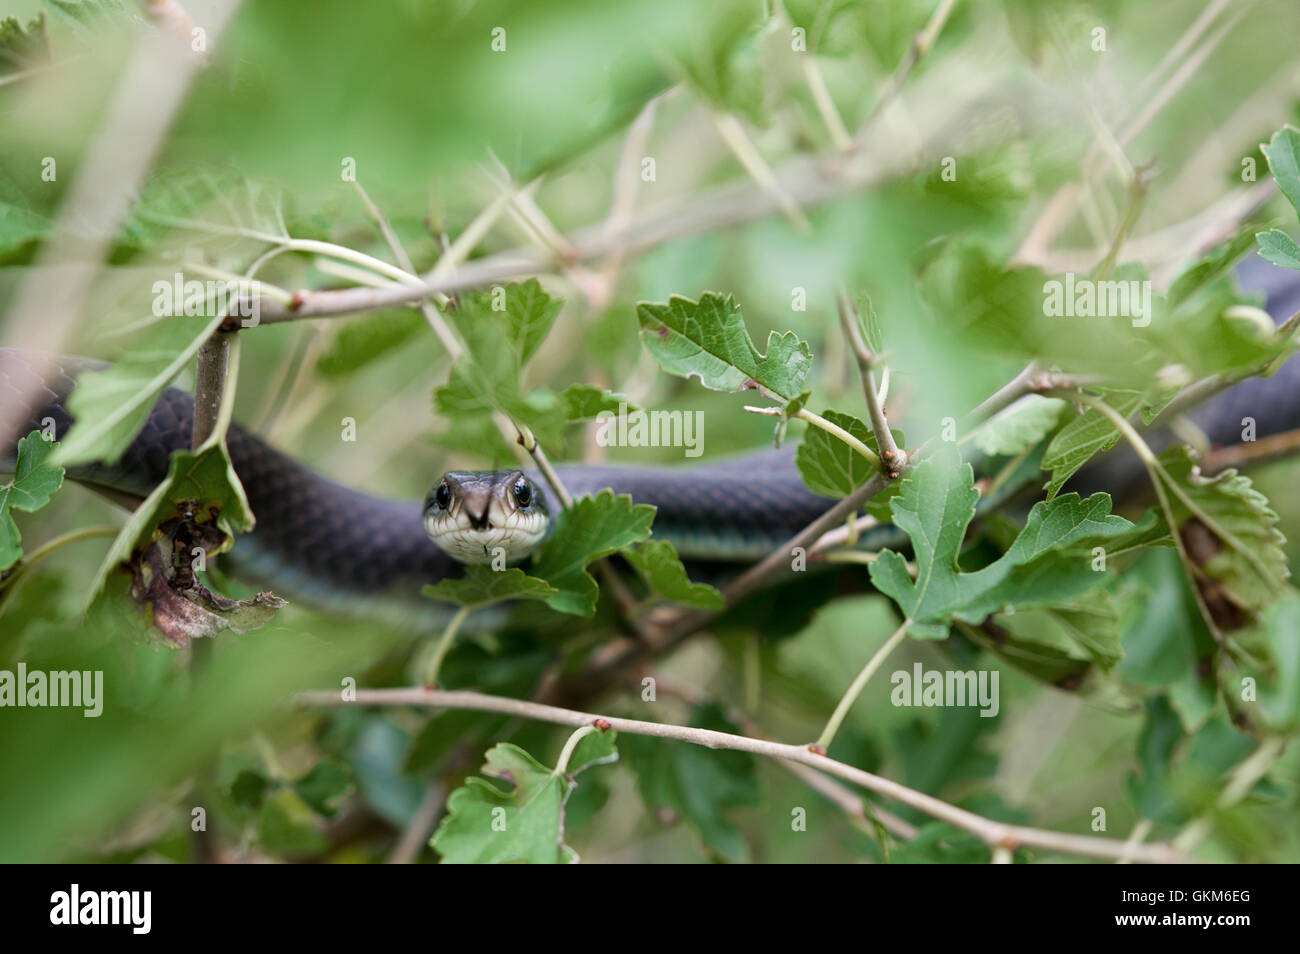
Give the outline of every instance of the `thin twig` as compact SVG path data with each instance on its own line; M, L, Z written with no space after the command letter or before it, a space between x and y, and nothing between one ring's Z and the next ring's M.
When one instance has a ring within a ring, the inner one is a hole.
M999 822L973 813L899 783L819 754L810 746L779 743L714 730L606 716L470 691L434 691L422 688L360 689L347 701L339 691L327 690L300 693L295 699L299 705L329 707L401 705L501 713L575 728L596 725L622 733L680 741L713 749L741 751L802 764L888 797L978 837L991 848L1023 846L1088 857L1111 859L1125 856L1154 863L1183 862L1190 860L1167 844L1132 846L1121 840L1042 830Z
M922 58L930 51L956 4L956 0L940 0L939 5L924 28L913 37L906 54L889 79L884 89L854 138L855 145L864 141L869 130L876 120L899 95L908 78Z
M857 311L845 288L841 284L837 296L838 310L842 328L857 361L871 424L886 474L892 479L899 477L898 466L907 456L901 453L894 439L880 401L873 370L877 357L869 349L861 334L857 319Z

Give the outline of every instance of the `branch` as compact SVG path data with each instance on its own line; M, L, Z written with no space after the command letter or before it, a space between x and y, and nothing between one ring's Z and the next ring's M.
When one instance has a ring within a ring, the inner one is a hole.
M1166 844L1133 845L1121 840L1048 831L994 821L952 805L930 795L815 752L812 747L779 743L713 730L600 715L470 691L436 691L420 688L358 690L347 702L335 689L300 693L295 701L303 706L336 707L379 705L405 705L499 713L576 728L598 724L621 733L681 741L709 748L741 751L801 764L888 797L980 838L990 848L1032 847L1088 857L1111 859L1123 857L1157 863L1185 862L1190 860Z
M907 52L888 81L884 90L854 138L855 146L865 140L867 132L877 119L898 96L902 88L920 60L929 52L956 4L956 0L940 0L939 5L925 27L913 37Z
M868 349L859 329L857 310L848 296L846 288L840 285L837 296L838 310L842 328L857 360L870 420L885 471L892 480L900 476L899 468L906 460L907 455L901 452L893 438L884 412L874 378L873 367L878 357Z
M200 347L197 357L191 449L196 451L206 443L216 430L226 389L232 332L216 331Z

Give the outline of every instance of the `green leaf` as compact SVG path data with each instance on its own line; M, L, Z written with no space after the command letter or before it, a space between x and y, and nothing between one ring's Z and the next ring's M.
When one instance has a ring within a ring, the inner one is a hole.
M691 581L672 544L664 540L650 540L636 546L623 549L621 554L637 572L655 594L665 599L684 605L703 609L720 610L724 608L724 601L720 593L711 585Z
M722 750L710 750L684 742L668 741L638 736L623 736L620 747L622 757L636 776L638 791L648 807L666 809L690 823L698 832L705 847L722 860L736 862L746 861L750 853L742 835L727 817L729 809L758 803L760 794L754 757L746 753ZM690 722L692 726L730 732L739 730L723 716L720 707L709 705L697 709Z
M974 623L1007 606L1041 606L1064 602L1099 584L1105 577L1090 570L1088 548L1132 530L1131 522L1110 514L1110 497L1100 493L1082 501L1075 493L1033 506L1025 527L1001 557L981 570L961 573L956 562L978 498L971 468L949 450L922 461L903 479L899 494L891 504L895 524L909 534L915 551L917 580L910 579L903 556L885 549L870 567L871 577L878 590L894 599L913 622L909 631L921 638L944 638L951 618Z
M1045 486L1048 500L1054 498L1066 481L1096 454L1113 448L1122 435L1108 418L1095 408L1089 408L1065 425L1047 447L1042 462L1042 469L1053 471L1052 477ZM1130 391L1118 391L1101 398L1122 416L1128 418L1141 404L1142 394Z
M563 806L572 788L572 781L547 769L520 747L501 742L487 752L481 774L507 780L511 787L506 791L479 777L470 778L448 798L446 815L430 842L446 863L563 863L577 860L575 853L564 842ZM615 754L612 733L592 733L581 740L571 762L576 773L595 764L606 762Z
M1014 456L1032 447L1044 438L1057 426L1067 405L1060 400L1030 394L1025 399L1006 409L991 419L976 433L975 442L978 448L986 454L996 456Z
M111 462L117 459L143 427L159 395L193 358L202 344L222 322L223 316L216 315L206 321L170 316L150 326L145 340L125 353L110 367L81 374L66 406L76 421L56 452L54 462L64 466L93 461Z
M877 472L879 468L838 437L810 424L796 452L796 466L806 486L815 493L829 497L845 497ZM874 434L869 426L854 416L827 409L821 416L860 440L875 452L879 451ZM902 448L904 439L901 431L890 429L896 443Z
M1261 723L1274 731L1293 733L1300 727L1300 638L1300 595L1292 592L1284 599L1275 603L1264 612L1250 645L1252 657L1261 658L1267 665L1261 666L1251 661L1239 672L1234 665L1225 678L1226 690L1241 700L1235 704L1251 716L1253 722ZM1253 698L1247 699L1244 678L1247 674L1255 679Z
M764 123L764 70L761 56L762 18L760 9L752 4L746 11L748 16L734 16L724 25L709 33L699 32L690 52L682 58L681 66L694 90L717 109L738 113L757 125Z
M1256 240L1259 246L1259 256L1273 264L1290 269L1300 269L1300 246L1286 233L1278 229L1272 229L1266 232L1256 233Z
M572 422L585 421L594 419L604 412L618 414L621 410L631 413L639 409L629 402L625 395L587 385L576 384L568 387L557 395L566 420Z
M531 568L534 576L544 579L560 592L547 598L547 604L558 611L588 617L594 614L598 592L596 582L585 569L590 563L649 537L655 509L648 505L634 505L629 495L616 496L609 490L604 490L595 496L585 496L555 516L552 532L534 558Z
M345 763L333 759L325 758L315 765L309 773L294 783L294 789L300 797L318 813L326 817L331 817L338 811L343 795L352 787L352 772Z
M56 445L45 439L38 430L18 440L14 478L0 489L0 571L6 570L19 560L22 554L21 535L12 515L12 511L34 512L45 506L63 483L64 469L50 463L49 459Z
M1110 595L1103 590L1088 595L1086 600L1078 599L1039 608L1017 609L1014 613L998 614L994 621L1013 637L996 649L1014 663L1018 655L1024 661L1034 651L1046 654L1058 653L1067 659L1094 663L1106 670L1113 668L1123 657L1118 611ZM1060 683L1060 676L1048 680L1054 683Z
M1300 132L1288 125L1276 131L1267 144L1261 144L1261 150L1268 160L1270 171L1280 190L1299 215L1300 213Z
M1161 454L1159 460L1171 477L1203 512L1244 547L1245 553L1216 534L1207 542L1212 530L1196 519L1197 531L1189 538L1187 526L1194 517L1176 496L1171 495L1170 503L1192 559L1222 587L1224 594L1236 605L1251 612L1261 612L1275 600L1280 585L1289 578L1289 567L1284 548L1285 538L1277 526L1278 518L1264 495L1255 489L1250 478L1230 468L1208 479L1200 475L1189 450L1184 445L1174 445Z
M673 295L667 304L641 303L636 307L643 343L665 371L683 377L697 376L704 386L713 390L732 392L760 388L787 401L801 394L812 363L812 354L808 344L792 332L769 334L766 355L757 351L744 324L739 307L731 296L706 293L697 302Z
M303 798L291 788L281 788L262 803L258 818L258 839L262 849L276 854L294 857L307 857L320 854L328 848L328 839L324 832L320 818Z
M426 324L419 313L406 310L386 310L363 316L341 324L328 349L317 359L316 368L323 377L334 379L344 377L403 346L417 335Z
M520 390L524 368L548 332L563 304L549 297L535 278L526 282L498 287L467 296L450 315L468 349L453 367L447 383L435 391L435 408L442 414L459 417L498 411L531 428L545 444L557 442L570 409L584 410L593 403L590 396L581 390L559 397L544 388L525 393Z
M545 581L526 574L521 570L513 567L497 572L486 566L471 565L465 568L465 577L458 579L444 579L435 584L424 586L422 591L425 596L435 600L476 608L511 599L548 600L561 592Z

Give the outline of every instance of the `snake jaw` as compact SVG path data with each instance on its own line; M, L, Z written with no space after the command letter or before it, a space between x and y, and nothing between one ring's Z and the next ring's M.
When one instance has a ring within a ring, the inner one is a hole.
M427 535L441 549L459 563L482 565L494 564L501 560L507 565L519 562L529 556L546 536L549 520L544 506L520 471L495 471L491 472L449 472L428 496L424 511L424 522Z

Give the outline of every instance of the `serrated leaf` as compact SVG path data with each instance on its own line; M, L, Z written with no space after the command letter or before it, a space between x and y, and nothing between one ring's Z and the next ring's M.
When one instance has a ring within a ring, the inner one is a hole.
M534 558L531 569L534 576L544 579L560 592L547 598L547 604L558 611L583 616L594 615L598 591L597 583L585 569L591 562L648 538L656 509L648 505L634 505L629 495L615 495L609 490L603 490L595 496L584 496L555 516L552 532Z
M789 402L801 393L812 363L812 354L808 344L792 332L769 334L766 354L758 353L747 331L738 305L732 297L706 292L698 302L674 295L667 304L641 303L636 307L643 343L665 371L683 377L697 377L705 387L730 393L758 387Z
M66 405L75 422L55 453L54 462L64 466L94 461L112 462L117 459L143 427L159 395L179 374L223 320L222 314L206 320L171 317L163 319L151 326L145 339L125 353L111 367L82 373Z
M430 842L446 863L565 863L577 858L564 842L563 805L571 789L571 781L538 763L527 751L509 743L499 743L487 752L481 774L509 781L510 789L502 789L482 778L471 777L448 798L446 815ZM574 758L581 757L576 771L607 760L613 751L613 739L599 738L613 733L591 733L580 742ZM585 749L582 743L592 740Z
M1264 665L1255 664L1253 660L1245 666L1246 673L1255 678L1254 699L1242 701L1241 706L1253 720L1275 731L1293 733L1300 727L1300 638L1300 595L1292 592L1286 598L1271 605L1262 615L1254 638L1251 643L1252 657L1262 659ZM1234 665L1227 678L1229 687L1244 686L1243 675Z
M6 570L19 560L22 554L21 535L12 515L12 511L34 512L45 506L63 483L64 469L49 462L55 444L45 439L38 430L18 440L14 478L0 489L0 572Z
M1272 229L1266 232L1260 232L1256 234L1260 257L1273 264L1290 269L1300 269L1300 246L1286 233L1278 229Z
M1014 456L1035 445L1049 434L1058 425L1066 405L1062 400L1030 395L993 417L977 432L974 440L978 448L986 454L993 456Z
M424 586L422 592L427 598L473 608L478 608L505 600L518 599L546 600L559 594L558 590L545 581L526 574L518 568L511 567L501 571L496 571L487 566L471 565L465 568L465 576L459 579L444 579L435 584Z
M1048 501L1054 498L1066 481L1096 454L1113 448L1122 435L1108 418L1095 408L1088 408L1079 416L1065 425L1051 442L1045 452L1041 469L1053 471L1052 477L1045 486ZM1116 391L1101 399L1127 419L1142 402L1142 394L1130 391Z
M1192 557L1210 577L1217 581L1234 604L1251 612L1260 612L1273 602L1282 583L1289 578L1289 566L1284 549L1285 539L1277 524L1279 519L1264 495L1254 488L1251 479L1231 468L1207 479L1194 470L1196 463L1186 446L1175 445L1159 455L1159 460L1171 477L1203 512L1244 547L1247 553L1216 537L1216 544L1209 547L1194 540L1188 549ZM1187 523L1194 517L1175 495L1169 500L1180 529L1185 535ZM1208 534L1210 530L1197 520L1198 525Z
M719 591L708 584L692 582L673 545L668 540L651 540L636 546L623 549L621 554L637 572L656 595L673 602L702 609L721 610L725 604Z
M749 858L748 848L741 833L727 817L729 809L758 803L760 794L754 758L747 753L707 749L687 743L624 735L620 747L623 760L635 774L639 793L648 807L665 809L683 818L697 830L704 845L710 852L726 861L739 862ZM717 706L703 706L694 713L689 725L722 731L737 732L737 728L726 719Z
M899 494L891 504L895 524L909 534L914 548L918 579L910 579L903 556L885 549L870 567L871 580L881 592L893 598L911 621L910 633L921 638L944 638L952 618L974 623L1007 606L1041 606L1064 602L1101 583L1104 576L1089 569L1087 548L1132 530L1133 524L1110 513L1110 497L1100 493L1082 501L1075 493L1033 506L1025 526L1002 557L977 572L961 572L956 561L978 499L971 468L949 449L921 462L903 479Z
M462 418L497 410L532 429L545 444L557 441L568 418L569 400L545 389L521 392L524 366L546 336L563 303L550 298L535 278L523 283L501 286L466 297L449 315L466 343L466 353L455 362L446 384L435 391L434 404L439 413ZM590 403L589 397L576 390L572 396L574 404Z
M1270 171L1280 190L1300 216L1300 132L1290 126L1285 126L1275 132L1267 144L1261 144L1261 150L1268 160Z
M796 466L806 486L815 493L829 497L845 497L880 470L840 438L810 424L796 452ZM879 452L874 433L867 424L851 415L827 409L822 416L864 443L874 452ZM896 443L902 448L904 439L901 431L890 429Z

